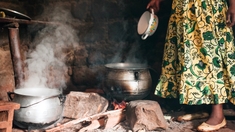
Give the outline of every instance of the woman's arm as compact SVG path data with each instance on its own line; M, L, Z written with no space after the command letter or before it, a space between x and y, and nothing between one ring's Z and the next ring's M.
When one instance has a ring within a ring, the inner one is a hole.
M160 2L164 0L150 0L150 1L147 6L147 9L152 8L153 8L155 12L158 12L160 8Z
M230 27L234 26L235 22L235 1L233 0L229 0L229 7L227 13L227 20L226 21L228 26Z

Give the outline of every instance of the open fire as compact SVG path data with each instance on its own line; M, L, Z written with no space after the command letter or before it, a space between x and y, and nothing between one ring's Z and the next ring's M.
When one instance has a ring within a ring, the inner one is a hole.
M121 101L120 103L115 100L112 102L112 104L114 108L114 110L123 109L125 109L127 104L126 103L125 101Z

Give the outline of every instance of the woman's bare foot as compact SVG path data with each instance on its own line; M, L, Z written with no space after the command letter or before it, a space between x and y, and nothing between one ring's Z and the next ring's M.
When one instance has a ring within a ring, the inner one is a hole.
M208 120L197 127L197 129L198 131L209 132L218 130L225 126L226 126L226 121L224 117L223 110L223 105L221 104L217 104L219 105L212 105L212 109L211 114Z
M216 125L220 124L223 120L224 118L223 109L223 105L222 104L218 104L216 105L212 105L212 110L209 118L206 122L207 124L212 125Z

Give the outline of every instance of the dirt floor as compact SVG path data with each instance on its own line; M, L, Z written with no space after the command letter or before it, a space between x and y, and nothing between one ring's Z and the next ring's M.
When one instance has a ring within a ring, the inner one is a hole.
M183 122L178 122L174 120L174 116L175 117L183 113L184 112L173 112L175 113L167 114L166 117L171 117L171 119L168 119L167 122L169 126L166 130L162 130L161 132L197 132L196 127L206 120L207 119L196 119L191 121ZM132 132L131 128L130 128L125 120L114 127L113 128L105 129L96 129L85 131L88 132ZM219 130L216 132L235 132L235 118L233 117L227 117L227 123L226 127ZM59 131L62 132L78 132L81 128L81 124L77 124L72 127L61 130ZM19 128L13 128L13 131L11 132L27 132L27 130L17 129ZM31 132L43 132L43 130L31 130ZM149 132L147 131L138 131L141 132ZM148 131L151 132L158 132L156 131Z
M187 113L193 113L203 111L209 112L211 107L207 105L203 106L185 106L179 105L175 102L179 102L176 100L177 101L167 100L158 100L159 104L161 105L162 111L163 112L166 119L169 127L165 130L159 131L162 132L196 132L197 130L196 131L197 126L201 124L202 122L206 121L206 118L202 119L196 119L191 121L183 122L179 122L175 120L178 116L183 115ZM224 112L226 117L227 123L226 127L223 128L215 132L235 132L235 106L230 104L226 104L224 107ZM131 128L130 128L125 120L124 120L114 127L113 128L105 129L96 129L85 131L88 132L132 132ZM62 132L78 132L82 128L81 124L76 124L78 125L73 125L72 127L61 130L59 131ZM19 128L14 127L12 132L27 132L27 130L17 129ZM43 132L43 130L31 130L31 132ZM157 131L138 131L141 132L159 132Z

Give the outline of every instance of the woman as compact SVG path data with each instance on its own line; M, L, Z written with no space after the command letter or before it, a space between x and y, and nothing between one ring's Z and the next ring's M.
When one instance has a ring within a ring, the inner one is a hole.
M223 104L229 101L235 104L235 52L233 32L231 27L235 24L235 0L229 0L229 9L227 6L227 0L173 0L171 16L169 20L168 29L164 51L162 67L162 73L158 84L156 88L155 94L165 98L179 98L180 103L190 105L212 104L212 110L209 119L196 128L200 131L211 131L220 129L226 125L226 121L223 112ZM161 0L151 0L147 6L147 8L153 8L157 13Z

